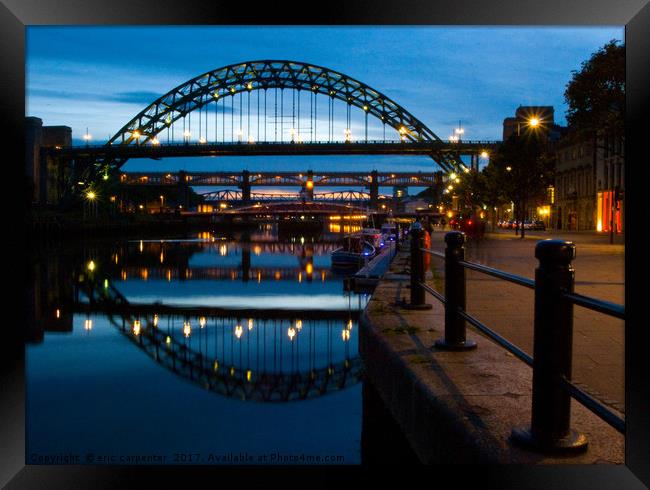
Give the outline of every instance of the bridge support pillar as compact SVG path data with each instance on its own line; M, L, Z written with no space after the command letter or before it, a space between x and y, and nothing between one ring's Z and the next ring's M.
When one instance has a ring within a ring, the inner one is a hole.
M378 173L375 169L371 173L371 180L369 184L370 202L370 209L377 209L378 205L379 193L378 177Z
M182 205L184 210L188 209L190 205L190 201L188 181L187 176L185 171L181 170L178 175L178 187L177 198L178 204Z
M313 171L312 170L308 170L307 175L307 179L305 183L305 193L307 201L313 201L314 191Z
M250 172L247 170L242 171L242 181L241 185L242 195L242 204L250 204L251 200Z
M474 170L478 171L479 155L477 154L472 154L471 157L471 169Z

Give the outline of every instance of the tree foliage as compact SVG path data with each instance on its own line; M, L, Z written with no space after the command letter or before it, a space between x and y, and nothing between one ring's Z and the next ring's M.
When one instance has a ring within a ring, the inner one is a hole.
M580 71L574 70L572 78L567 85L564 95L565 100L568 105L567 118L568 123L578 131L593 132L600 130L617 133L623 133L625 108L625 45L616 40L612 40L592 55L589 60L583 62Z
M464 173L459 176L459 182L455 192L459 197L460 203L462 207L473 209L476 207L481 207L485 202L485 196L487 192L487 181L484 174L472 168L469 172Z
M492 170L496 185L505 199L517 203L528 199L541 193L553 182L555 162L553 154L547 151L547 144L544 134L527 134L520 137L513 135L501 145L492 162L495 168Z

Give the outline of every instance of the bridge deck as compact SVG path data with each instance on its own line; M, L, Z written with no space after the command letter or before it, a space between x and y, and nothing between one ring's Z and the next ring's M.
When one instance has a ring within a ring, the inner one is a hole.
M382 154L393 155L398 154L431 155L435 153L445 153L478 154L484 151L495 149L501 142L492 140L451 142L442 140L436 141L406 142L372 141L337 142L274 142L252 143L229 142L203 143L163 143L156 145L148 144L138 145L132 144L92 145L51 148L47 150L54 155L75 158L95 158L99 157L126 158L156 158L180 156L235 156L256 155L261 156L294 154L307 155L328 155L351 154L378 155Z

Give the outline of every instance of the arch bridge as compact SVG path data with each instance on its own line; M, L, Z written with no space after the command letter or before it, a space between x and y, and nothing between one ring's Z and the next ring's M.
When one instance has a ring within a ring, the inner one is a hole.
M414 115L385 94L348 75L328 68L299 61L283 60L258 60L228 65L199 75L174 88L151 103L118 130L106 145L47 149L50 156L75 162L72 180L75 184L83 175L91 176L108 175L131 158L159 158L177 156L386 154L417 154L430 156L444 172L459 171L467 167L460 156L470 154L473 166L481 153L496 148L498 141L475 141L443 140Z

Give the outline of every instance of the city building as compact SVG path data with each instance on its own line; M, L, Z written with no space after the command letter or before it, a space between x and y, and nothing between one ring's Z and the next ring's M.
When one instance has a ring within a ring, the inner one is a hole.
M556 153L557 157L556 184L557 201L552 220L556 228L567 230L592 230L609 232L613 225L615 232L620 233L624 230L623 209L624 175L624 149L623 138L601 134L596 137L581 137L575 134L569 134L558 144Z
M518 135L530 130L532 125L534 131L545 131L546 139L549 146L549 151L553 152L555 147L566 133L567 129L555 123L553 106L519 106L515 112L515 116L505 118L503 122L503 141L507 140L514 134ZM553 184L536 195L528 197L524 214L524 220L542 220L547 228L554 228L553 211L555 207L556 191ZM516 203L510 203L497 210L497 219L515 219L514 210Z
M432 207L428 201L424 199L416 198L410 198L405 200L403 204L403 212L408 213L416 213L419 211L428 211Z
M503 141L507 140L512 134L519 134L529 126L531 120L536 120L540 127L548 132L549 141L558 141L562 134L563 128L555 123L554 118L554 106L519 106L515 112L515 116L505 118L503 122Z
M59 168L53 160L41 157L41 148L60 146L70 146L72 142L72 129L67 126L43 126L42 119L35 117L25 117L25 139L26 143L25 160L25 168L27 195L28 202L43 204L54 204L59 200L67 173L65 169Z

